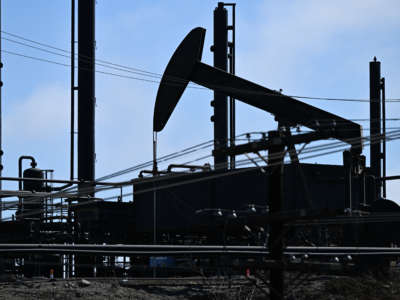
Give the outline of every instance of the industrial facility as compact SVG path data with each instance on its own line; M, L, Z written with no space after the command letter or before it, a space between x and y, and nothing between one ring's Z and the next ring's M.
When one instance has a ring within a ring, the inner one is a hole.
M111 175L96 179L95 164L95 111L96 101L95 88L97 60L95 56L95 0L71 0L70 108L70 139L69 178L59 179L53 176L54 170L43 169L39 160L27 151L18 159L18 177L5 176L8 170L2 170L0 181L18 183L18 190L1 189L0 252L0 274L13 274L19 278L45 277L70 278L118 277L123 278L157 278L224 275L230 277L250 273L262 279L271 299L284 299L287 283L284 276L288 271L345 272L388 272L400 257L400 232L400 206L392 199L387 199L386 182L400 177L386 175L386 143L400 137L398 130L386 130L385 80L379 59L372 57L369 63L369 130L364 130L358 122L306 103L299 97L287 95L282 91L261 85L236 75L236 45L241 41L236 35L236 4L218 2L213 11L213 31L198 27L178 33L182 36L159 81L152 118L153 122L153 159L130 169L138 172L138 176L129 180L113 181ZM213 92L211 120L214 132L211 142L197 145L169 155L159 156L158 136L166 127L185 90L193 86ZM238 135L236 131L237 103L243 103L274 116L275 128ZM208 145L213 163L198 163L201 159L181 163L175 159ZM305 159L338 152L342 154L342 161L335 164L305 163ZM202 62L206 34L212 36L213 65ZM369 166L366 162L365 149L369 149ZM168 162L168 168L159 168L160 162Z

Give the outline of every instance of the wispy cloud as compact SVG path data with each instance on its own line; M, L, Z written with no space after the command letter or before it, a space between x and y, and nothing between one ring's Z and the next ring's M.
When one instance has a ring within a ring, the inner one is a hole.
M18 99L18 105L7 111L4 119L5 139L12 139L21 138L28 142L34 141L38 142L55 138L58 134L67 135L69 132L69 93L67 89L61 85L57 84L47 85L34 91L25 99Z

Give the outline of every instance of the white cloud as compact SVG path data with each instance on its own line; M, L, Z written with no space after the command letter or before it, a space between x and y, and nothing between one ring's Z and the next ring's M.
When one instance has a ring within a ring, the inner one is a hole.
M372 48L376 47L376 38L384 33L383 28L388 29L393 28L393 24L399 24L398 11L400 11L400 2L393 0L384 1L370 0L344 1L346 0L330 1L308 0L310 1L296 1L274 6L269 2L265 2L260 8L259 14L253 19L241 20L239 12L238 31L239 45L247 45L241 48L244 52L238 51L238 70L253 78L260 78L265 82L274 84L285 79L287 87L293 81L309 76L310 66L315 67L315 63L310 63L315 56L326 51L340 48L343 52L347 47L354 48L356 39L362 39L363 47L369 46ZM340 60L346 60L346 54L342 52ZM366 32L372 35L363 36ZM330 57L334 60L339 57ZM326 65L329 60L325 59Z
M38 89L32 92L30 96L25 99L21 99L15 100L18 104L6 112L4 120L4 130L6 138L11 139L23 138L26 142L33 141L51 140L58 135L66 135L70 132L69 121L70 110L69 105L69 93L67 89L61 85L56 83Z

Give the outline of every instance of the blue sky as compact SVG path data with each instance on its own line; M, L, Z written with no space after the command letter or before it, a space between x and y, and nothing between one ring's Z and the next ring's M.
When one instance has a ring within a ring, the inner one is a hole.
M400 98L400 25L400 2L396 0L363 0L343 1L300 0L296 1L237 1L237 51L236 74L276 90L282 88L284 93L294 95L367 99L369 95L368 62L375 56L382 62L382 75L386 77L387 98ZM55 178L69 178L69 68L3 54L3 122L4 176L17 176L17 160L20 155L33 155L38 159L40 169L55 168ZM217 1L161 1L97 0L96 21L97 58L161 74L177 45L192 28L199 26L206 28L207 32L202 61L212 65L212 56L209 48L212 44L212 17ZM96 106L96 178L152 159L152 120L157 84L105 75L96 74ZM3 0L3 31L69 50L70 2L63 0ZM167 154L212 138L211 107L212 92L188 88L166 127L159 135L159 155ZM271 116L243 104L238 104L237 121L237 132L268 131L276 127ZM369 118L369 103L309 100L308 103L350 119ZM70 60L3 41L3 49L65 63ZM400 174L397 156L400 141L388 143L388 175ZM308 161L341 164L343 156L340 153ZM400 103L387 104L387 118L399 117ZM388 195L394 199L399 199L400 185L391 182ZM389 122L387 127L400 127L397 122ZM8 184L8 188L16 188L16 184ZM368 163L369 151L365 148ZM364 121L363 127L370 127Z

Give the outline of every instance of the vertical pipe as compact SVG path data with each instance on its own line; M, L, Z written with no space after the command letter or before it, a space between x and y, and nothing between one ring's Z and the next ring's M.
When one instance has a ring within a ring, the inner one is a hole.
M93 182L95 178L95 81L95 4L96 0L78 0L78 108L77 112L78 126L78 179L81 180ZM91 268L90 266L95 264L93 257L77 255L76 260L77 267L73 272L78 275L89 274ZM78 185L78 191L82 192L82 196L94 196L94 189L90 190L93 184L85 184L83 183ZM79 219L79 212L76 217ZM83 198L88 200L88 197Z
M157 238L157 219L156 221L157 215L157 198L156 189L154 189L153 194L153 244L156 244ZM154 131L153 134L153 176L157 176L157 132ZM156 183L157 182L154 182L154 188Z
M383 158L382 164L383 172L382 177L384 178L382 182L383 186L383 198L387 199L386 198L386 148L386 118L385 99L386 95L385 94L385 78L381 78L382 102L382 133L383 139L382 143L383 151L382 160Z
M268 198L270 214L279 214L283 208L283 180L284 166L283 162L284 156L284 146L282 142L278 142L269 148L268 157L268 164L270 169ZM271 300L283 300L284 290L284 272L282 263L284 246L283 243L283 231L284 227L282 222L275 222L270 224L270 235L268 241L268 246L272 260L273 260L278 264L278 268L270 270L271 294ZM281 135L278 131L270 131L268 134L269 141L277 140Z
M371 174L377 179L381 177L381 110L381 106L380 102L381 96L381 86L380 82L381 78L380 71L380 63L374 56L374 60L369 64L370 78L370 160ZM381 184L380 180L377 180L377 191L374 199L379 199L381 195Z
M153 131L153 176L157 175L158 171L157 160L157 132L155 131Z
M70 90L71 98L71 121L70 128L71 126L70 139L70 179L73 180L74 178L74 159L75 137L75 0L71 0L71 76Z
M1 41L2 33L2 1L0 0L0 178L2 175L2 171L3 167L2 162L2 157L3 153L2 146L2 88L3 84L2 79L2 70L3 66L2 59L2 39ZM2 211L3 209L2 200L0 197L0 222L2 219ZM2 188L2 181L0 181L0 191Z
M47 196L45 199L45 223L49 222L48 221L48 202L49 198ZM45 178L47 181L48 177L48 170L44 170Z
M217 7L214 11L214 45L212 48L214 52L214 67L218 68L224 71L227 71L228 47L228 36L227 11L224 7L224 3L219 2ZM214 92L214 101L212 102L214 106L214 115L212 119L214 123L214 148L215 150L227 147L228 115L228 107L227 96L219 92ZM214 163L216 168L227 168L227 155L219 154L214 157Z
M157 198L155 186L155 182L154 184L153 199L153 244L156 244L157 242L157 207Z
M353 211L352 210L352 156L351 151L347 150L346 149L343 153L344 176L344 189L345 193L344 198L344 209L349 212Z
M88 181L94 181L95 175L95 84L95 0L79 0L78 3L78 179ZM80 184L80 188L84 187Z
M235 74L235 49L236 45L235 41L236 21L235 12L236 4L232 3L232 25L227 28L232 29L232 41L229 46L230 62L230 68L229 72L232 74ZM232 148L235 144L236 129L235 125L236 123L235 114L236 116L235 100L231 95L229 98L229 109L230 141L230 145ZM233 169L235 168L235 155L230 155L230 168Z

